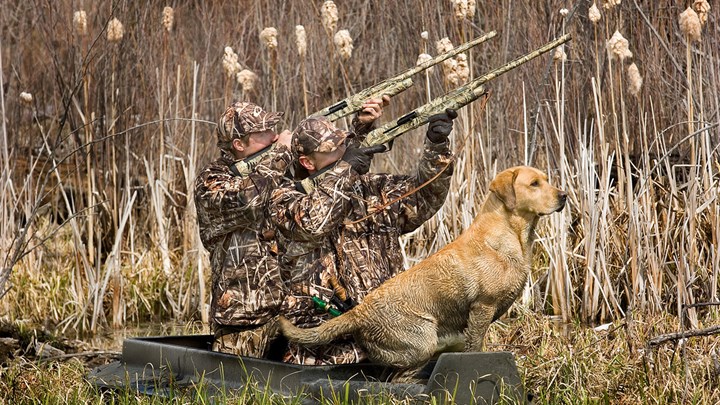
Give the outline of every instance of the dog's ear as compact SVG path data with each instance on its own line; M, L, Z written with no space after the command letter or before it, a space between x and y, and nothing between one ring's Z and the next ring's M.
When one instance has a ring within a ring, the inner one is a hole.
M514 210L516 203L516 198L514 188L514 183L517 176L517 171L508 171L506 170L494 178L490 185L490 191L494 193L504 204L509 210Z

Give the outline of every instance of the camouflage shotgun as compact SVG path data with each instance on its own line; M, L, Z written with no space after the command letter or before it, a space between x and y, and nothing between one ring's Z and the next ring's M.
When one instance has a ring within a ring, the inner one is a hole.
M456 110L474 101L486 92L483 84L555 48L571 39L570 33L559 38L486 74L477 78L466 84L442 96L437 98L405 115L387 124L368 133L366 137L361 144L364 147L385 144L404 133L427 123L430 116L444 112L447 108Z
M361 110L364 102L369 99L374 98L379 98L384 95L393 96L409 88L413 83L412 76L429 68L447 59L465 51L490 39L496 36L496 30L467 42L445 53L412 68L394 77L385 80L377 84L367 88L339 102L314 113L309 116L324 116L331 121L335 121L343 117Z

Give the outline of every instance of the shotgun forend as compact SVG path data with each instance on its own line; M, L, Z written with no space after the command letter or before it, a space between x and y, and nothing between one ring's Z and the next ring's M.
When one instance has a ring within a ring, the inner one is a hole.
M361 110L364 102L369 99L374 98L379 98L384 95L393 96L409 88L413 83L412 76L429 68L449 58L457 55L496 36L496 30L467 42L445 53L412 68L394 77L385 80L377 84L367 88L341 101L312 114L310 116L325 116L328 120L333 121Z

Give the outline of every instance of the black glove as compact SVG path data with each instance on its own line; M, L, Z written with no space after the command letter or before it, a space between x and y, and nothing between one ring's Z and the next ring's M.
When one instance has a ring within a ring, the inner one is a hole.
M352 146L348 146L341 160L345 161L350 164L355 171L360 174L366 174L369 170L370 165L374 154L385 151L385 145L376 145L368 147Z
M434 143L442 143L446 141L453 128L453 120L457 117L457 113L455 110L447 108L444 113L434 115L428 118L428 129L426 135L429 140Z

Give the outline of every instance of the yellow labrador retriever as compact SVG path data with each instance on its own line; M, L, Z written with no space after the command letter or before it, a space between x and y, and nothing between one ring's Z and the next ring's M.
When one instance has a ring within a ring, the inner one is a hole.
M519 166L502 171L490 184L490 194L472 224L460 237L417 265L387 281L365 297L361 304L344 314L314 328L300 329L284 318L279 319L283 334L291 341L306 345L326 344L343 335L352 335L366 350L372 361L399 367L409 367L419 365L429 360L437 351L441 342L464 333L466 351L482 351L485 334L490 324L506 312L522 291L530 269L534 232L540 216L562 210L566 201L566 193L548 183L546 174L534 168Z

